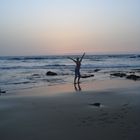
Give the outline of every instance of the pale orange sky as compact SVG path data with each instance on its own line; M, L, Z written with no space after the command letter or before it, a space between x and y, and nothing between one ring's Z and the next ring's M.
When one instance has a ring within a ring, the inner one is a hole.
M140 8L139 10L140 1L136 0L131 1L131 0L124 1L120 0L115 1L113 0L71 0L51 0L53 1L45 0L27 0L15 0L12 2L9 0L4 1L0 1L0 21L1 19L0 28L0 55L36 55L59 54L74 54L83 52L92 53L140 53Z

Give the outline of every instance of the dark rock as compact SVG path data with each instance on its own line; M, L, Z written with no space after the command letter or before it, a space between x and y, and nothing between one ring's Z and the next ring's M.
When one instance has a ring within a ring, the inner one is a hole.
M112 76L121 77L125 77L128 76L124 73L114 73L109 75L111 75Z
M95 69L94 72L97 72L101 70L102 69Z
M53 76L57 75L57 73L50 71L49 71L45 74L49 76Z
M94 75L92 74L88 74L90 75L81 75L81 78L85 78L94 77Z
M101 103L92 103L94 104L89 104L93 106L100 107L101 105Z
M131 71L132 72L128 72L131 74L135 74L135 72Z
M131 74L133 75L129 75L125 78L129 79L134 80L137 81L135 80L140 80L140 76L135 75Z
M7 92L0 89L0 93L5 93Z

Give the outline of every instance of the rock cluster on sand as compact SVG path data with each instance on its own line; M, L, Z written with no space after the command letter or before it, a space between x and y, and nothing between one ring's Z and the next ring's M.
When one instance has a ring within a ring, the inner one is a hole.
M125 77L128 76L124 73L118 73L120 72L116 73L110 74L112 76L121 77Z
M125 78L129 79L134 80L140 80L140 76L139 76L132 74L133 75L129 75Z
M48 76L54 76L59 75L55 72L49 71L45 74ZM94 75L92 74L85 74L80 76L82 77L80 78L85 78L94 77Z
M120 72L116 73L110 74L111 76L122 77L120 78L125 77L127 79L133 80L137 81L135 80L140 80L140 76L134 74L128 75L125 73L121 73Z

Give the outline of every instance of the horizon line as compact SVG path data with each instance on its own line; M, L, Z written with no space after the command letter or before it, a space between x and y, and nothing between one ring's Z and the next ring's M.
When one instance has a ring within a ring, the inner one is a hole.
M0 55L0 57L22 57L27 56L25 57L39 56L61 56L74 55L72 56L77 55L82 55L82 53L65 53L63 54L34 54L28 55L30 54L18 55ZM87 56L88 55L140 55L140 52L135 53L137 52L135 52L131 53L133 52L129 52L123 53L125 52L115 53L91 53L85 52Z

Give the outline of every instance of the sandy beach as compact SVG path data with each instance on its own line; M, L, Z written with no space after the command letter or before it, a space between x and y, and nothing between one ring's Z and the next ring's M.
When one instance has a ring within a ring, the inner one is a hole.
M0 0L0 93L0 140L140 140L140 13L140 0L13 0Z
M73 84L64 84L21 90L7 93L0 96L0 134L1 140L10 140L8 139L17 140L58 140L56 139L65 140L131 140L139 140L140 134L139 132L140 128L140 96L139 92L140 90L139 81L124 80L110 79L112 80L92 81L85 83L86 82L81 83L79 89L78 85L74 86Z

